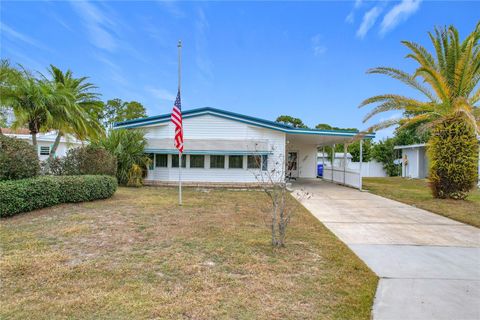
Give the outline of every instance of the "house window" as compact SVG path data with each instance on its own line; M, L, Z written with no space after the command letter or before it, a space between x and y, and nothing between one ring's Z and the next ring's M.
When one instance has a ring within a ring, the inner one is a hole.
M210 158L210 168L219 168L224 169L225 167L225 156L223 155L211 155Z
M232 155L230 156L229 157L229 168L232 169L243 169L243 156L239 155Z
M48 146L40 146L40 155L50 155L50 147Z
M250 169L260 169L261 165L261 156L257 155L248 155L247 158L247 168Z
M172 168L178 168L179 166L179 156L177 155L172 155ZM186 155L182 155L182 168L186 168Z
M164 168L168 166L168 155L166 154L156 154L155 157L155 166L158 167L162 167Z
M268 169L268 155L262 155L262 171L267 171Z
M203 155L190 155L190 168L203 168L205 167L204 162L205 164L205 156Z

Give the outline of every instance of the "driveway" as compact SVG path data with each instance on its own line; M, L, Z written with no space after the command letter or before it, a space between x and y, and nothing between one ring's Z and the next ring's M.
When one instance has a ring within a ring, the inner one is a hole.
M404 204L368 193L330 183L314 179L295 182L292 189L308 191L311 196L301 201L304 206L339 238L351 248L380 278L373 307L373 319L480 319L480 229Z

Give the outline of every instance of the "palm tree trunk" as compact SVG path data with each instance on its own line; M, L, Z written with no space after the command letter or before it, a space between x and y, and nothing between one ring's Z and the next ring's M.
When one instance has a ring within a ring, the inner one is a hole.
M35 132L31 132L32 139L32 143L34 147L37 147L37 133Z
M63 135L62 131L59 130L53 145L49 156L49 160L53 160L54 156L55 156L57 148L58 148L62 135Z

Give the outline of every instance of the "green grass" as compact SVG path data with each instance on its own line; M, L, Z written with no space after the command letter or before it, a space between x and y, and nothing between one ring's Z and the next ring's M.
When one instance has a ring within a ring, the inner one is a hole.
M391 177L387 178L363 178L363 188L381 196L392 199L418 207L444 216L473 226L480 227L480 191L476 189L472 191L467 200L438 199L433 198L429 189L427 180L415 179L406 179L398 177Z
M201 190L190 188L184 189L184 206L178 208L176 188L146 188L137 189L120 188L112 198L100 201L56 206L2 220L1 234L2 254L0 269L1 292L0 318L5 319L225 319L369 319L377 278L358 258L307 211L299 205L289 228L286 248L274 249L270 246L270 235L264 219L268 201L265 195L258 191Z

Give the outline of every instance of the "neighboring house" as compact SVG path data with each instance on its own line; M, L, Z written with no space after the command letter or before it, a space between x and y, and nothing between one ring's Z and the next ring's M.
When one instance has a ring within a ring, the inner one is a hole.
M39 157L41 161L48 159L57 134L54 130L50 132L37 134L37 150ZM80 146L84 143L82 141L78 140L71 136L62 137L59 145L56 152L56 156L61 157L65 156L69 149L75 148ZM19 139L26 140L30 143L32 143L32 138L30 133L28 129L20 129L14 130L7 128L2 128L2 133L7 136L14 137Z
M184 153L182 157L182 181L196 183L255 183L272 173L276 173L282 176L289 175L294 178L315 178L317 174L317 147L347 142L358 133L350 131L303 129L253 117L212 108L199 108L183 112L184 136ZM176 183L179 178L178 161L179 157L173 141L174 127L170 120L170 114L162 115L116 123L113 128L142 128L146 131L147 145L145 151L153 159L153 165L149 168L145 183ZM375 134L368 134L365 139L373 138Z
M394 147L395 150L401 150L402 154L401 161L402 159L402 177L409 178L417 178L422 179L428 177L428 163L429 163L426 150L426 144L420 144L397 146Z
M362 169L362 177L386 177L388 176L384 168L382 163L375 161L377 160L372 160L367 162L363 162L361 167ZM350 153L347 153L346 156L347 160L346 165L346 169L352 171L358 171L360 168L360 162L352 162L352 157ZM337 168L343 168L344 164L344 152L335 152L334 167ZM326 168L332 167L329 160L329 156L325 153L325 156L321 151L317 155L317 164L323 164L324 162Z

